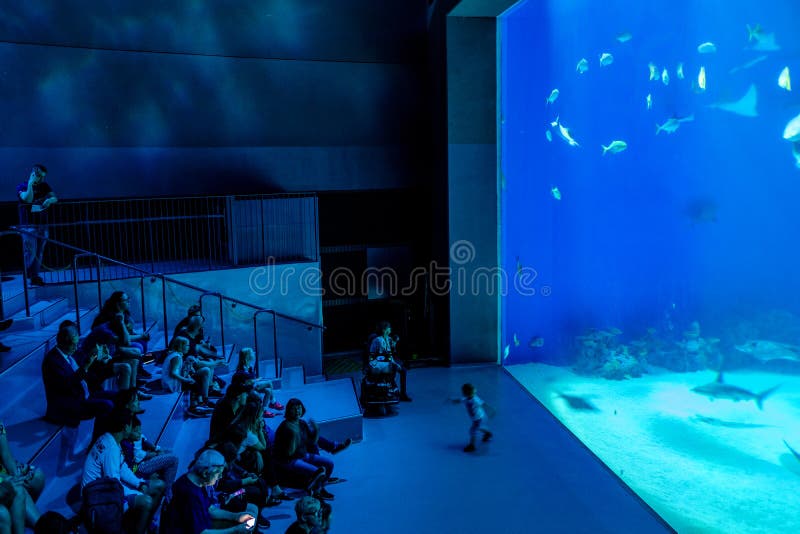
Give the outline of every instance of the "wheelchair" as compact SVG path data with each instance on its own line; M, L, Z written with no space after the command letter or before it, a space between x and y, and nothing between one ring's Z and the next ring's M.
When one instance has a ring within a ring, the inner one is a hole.
M368 350L376 334L372 334L367 341L364 352L360 402L366 416L381 416L394 414L394 406L400 403L400 390L396 382L397 365L390 357L382 355L372 356Z

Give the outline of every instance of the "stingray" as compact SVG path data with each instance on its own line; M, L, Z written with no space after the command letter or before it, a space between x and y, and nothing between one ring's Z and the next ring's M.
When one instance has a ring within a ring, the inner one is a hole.
M556 393L558 397L564 399L567 403L573 410L588 411L600 411L593 403L583 397L579 396L568 395L560 393Z
M756 108L757 104L757 90L755 84L751 84L746 94L738 100L731 102L721 102L710 104L708 107L719 109L747 117L757 117L758 113Z

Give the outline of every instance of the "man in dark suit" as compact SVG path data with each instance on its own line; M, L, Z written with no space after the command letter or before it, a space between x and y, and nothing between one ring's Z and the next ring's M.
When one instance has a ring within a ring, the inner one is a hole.
M77 427L81 420L90 419L100 415L107 415L113 409L112 394L100 391L90 395L85 379L88 371L97 358L97 351L91 351L83 365L79 366L73 357L79 342L79 334L76 326L71 321L65 321L60 327L56 337L57 345L45 355L42 365L42 372L47 402L46 420L53 423L65 425L69 427Z

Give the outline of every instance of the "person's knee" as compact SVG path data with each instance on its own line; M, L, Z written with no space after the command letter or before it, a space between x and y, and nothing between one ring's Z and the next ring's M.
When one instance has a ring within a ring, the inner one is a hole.
M7 532L11 525L11 517L10 513L6 507L0 504L0 528Z
M148 481L148 489L149 489L148 493L150 496L163 494L166 488L165 482L159 479L152 479Z
M140 511L149 511L153 507L154 501L149 495L146 494L136 495L134 503L134 508Z

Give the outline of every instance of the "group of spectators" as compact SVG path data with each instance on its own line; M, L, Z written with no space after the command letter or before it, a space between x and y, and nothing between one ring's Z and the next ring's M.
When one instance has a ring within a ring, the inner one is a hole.
M229 386L213 373L225 361L205 336L199 306L192 306L176 327L161 365L161 388L169 392L186 391L190 397L189 417L210 417L210 436L197 453L186 474L176 479L179 457L151 443L142 433L143 402L153 397L143 386L150 374L141 366L150 336L135 330L128 307L129 295L117 291L108 298L84 339L73 321L61 322L56 338L56 346L45 355L41 368L47 402L45 420L74 431L82 420L94 419L92 443L84 461L80 487L91 492L92 484L109 477L121 483L125 531L139 533L157 531L154 518L159 517L161 533L251 532L271 526L260 510L296 499L281 486L304 490L295 507L297 519L287 532L320 533L329 531L332 495L325 486L341 480L333 476L334 462L321 451L336 454L351 445L351 439L339 443L324 438L314 420L304 421L305 407L299 399L290 399L284 407L275 397L271 380L256 377L254 349L242 348ZM9 453L4 427L0 427L0 534L23 534L24 528L46 523L34 503L45 484L41 471L15 462ZM284 411L284 418L274 431L265 422Z

